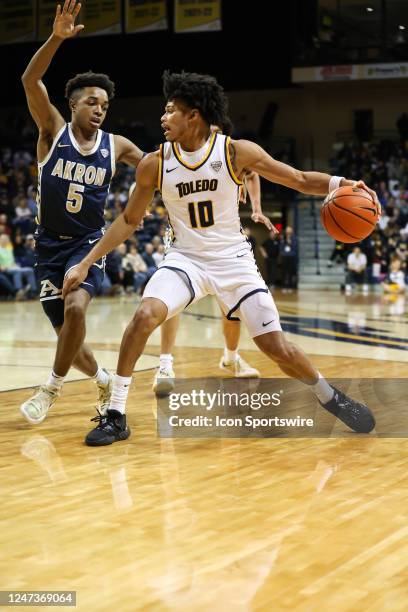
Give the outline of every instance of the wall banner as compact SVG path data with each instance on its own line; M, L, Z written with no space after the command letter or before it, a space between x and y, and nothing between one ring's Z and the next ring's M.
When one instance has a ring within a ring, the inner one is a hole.
M166 0L125 0L125 29L126 33L136 33L168 29Z
M180 33L204 31L218 31L222 29L221 18L221 4L220 0L175 0L175 32Z

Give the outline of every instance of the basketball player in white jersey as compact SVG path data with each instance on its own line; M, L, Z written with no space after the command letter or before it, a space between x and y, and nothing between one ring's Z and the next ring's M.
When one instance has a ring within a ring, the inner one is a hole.
M161 190L174 232L175 239L165 258L147 285L140 305L123 336L111 399L105 415L97 417L99 423L87 436L85 442L92 446L106 445L126 438L131 434L126 422L125 407L134 367L154 329L206 295L214 295L228 318L238 317L245 323L258 348L277 364L284 373L303 382L312 391L325 409L335 415L355 431L367 433L375 427L375 420L368 407L350 398L329 384L297 346L288 341L282 331L275 303L258 271L251 249L242 232L238 212L238 194L244 172L250 170L269 180L306 194L324 196L341 185L356 185L375 194L362 183L317 172L302 172L273 159L257 144L244 140L232 141L229 137L210 132L211 124L221 125L227 115L227 100L222 88L212 76L190 73L173 74L166 70L163 76L166 104L162 122L166 142L158 151L146 156L139 164L136 187L123 214L118 217L98 243L65 278L63 292L65 296L78 287L87 275L90 266L129 237L141 221L157 187Z
M154 393L159 396L167 395L174 389L175 377L173 366L174 358L172 353L175 345L177 333L181 317L177 315L164 322L161 326L161 347L159 361L159 367L154 377L152 388ZM246 362L239 353L238 348L240 338L241 326L239 320L231 320L222 316L222 330L224 338L224 350L219 363L219 368L230 375L240 378L257 378L261 375L258 370ZM259 175L253 172L247 172L244 178L244 184L241 186L239 200L241 204L245 205L249 196L252 212L251 218L256 223L263 223L270 232L278 233L272 222L262 213L260 181ZM221 126L211 125L211 131L223 134L230 135L232 131L232 123L228 120ZM172 235L171 229L169 226L169 243L171 243Z

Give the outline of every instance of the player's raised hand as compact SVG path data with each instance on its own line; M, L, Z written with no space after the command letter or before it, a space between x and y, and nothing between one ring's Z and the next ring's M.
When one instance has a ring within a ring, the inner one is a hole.
M62 292L62 298L64 299L68 293L78 288L80 285L87 277L89 268L81 262L79 264L69 270L69 271L65 277L64 280Z
M252 220L256 223L262 223L266 226L269 231L273 231L274 235L276 235L280 233L277 229L266 216L261 213L253 213L251 216Z
M53 26L53 34L59 38L64 39L73 37L84 28L84 25L75 25L76 18L81 8L81 3L74 0L65 0L62 9L60 4L57 6L56 15Z

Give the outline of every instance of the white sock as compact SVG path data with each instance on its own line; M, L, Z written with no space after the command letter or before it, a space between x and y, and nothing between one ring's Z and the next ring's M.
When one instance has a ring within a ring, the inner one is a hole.
M132 377L123 377L115 374L114 379L112 392L109 409L116 410L122 414L126 413L125 412L126 402Z
M168 369L172 369L173 363L173 358L172 354L160 354L160 367L162 367Z
M57 376L53 370L46 384L48 386L55 386L61 389L65 378L65 376Z
M334 394L333 388L329 384L326 379L322 376L320 372L318 372L319 379L316 384L309 386L313 391L319 400L324 404L328 402L333 398Z
M94 375L93 379L98 383L102 385L107 385L110 377L108 372L102 368L98 367L97 373Z
M226 346L224 349L224 363L228 364L236 361L238 357L238 350L235 350L231 351Z

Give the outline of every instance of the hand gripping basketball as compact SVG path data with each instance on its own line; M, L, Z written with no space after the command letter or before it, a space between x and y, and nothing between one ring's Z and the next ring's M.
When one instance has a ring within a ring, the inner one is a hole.
M370 235L374 229L379 219L380 213L380 206L375 192L371 190L360 180L352 186L339 187L329 194L323 204L321 211L321 221L328 234L337 241L345 243L354 243L359 242Z

